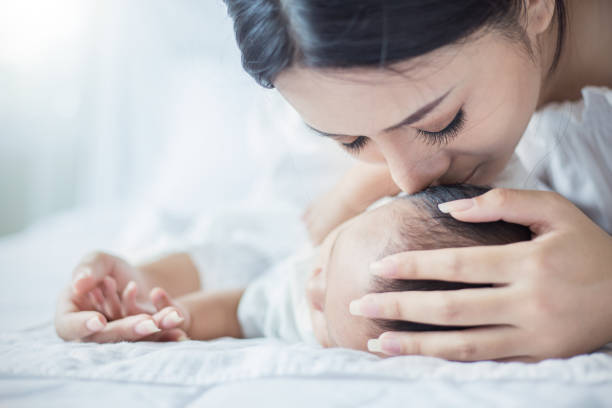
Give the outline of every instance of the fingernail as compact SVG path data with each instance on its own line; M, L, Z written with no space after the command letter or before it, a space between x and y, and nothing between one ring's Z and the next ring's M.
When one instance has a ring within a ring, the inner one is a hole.
M369 339L367 343L367 347L370 352L378 352L378 353L382 352L380 341L377 339Z
M188 341L189 339L188 337L182 334L181 334L177 340L178 341Z
M130 281L126 286L126 291L128 291L128 292L132 290L136 287L136 285L135 281Z
M82 268L80 273L78 274L77 275L74 280L75 282L90 276L92 275L92 271L90 267L85 267L83 268Z
M352 315L365 317L374 318L378 316L380 311L378 304L366 298L367 299L360 299L352 301L349 305L349 311Z
M79 281L92 275L92 271L90 267L85 267L83 268L82 268L81 272L77 274L73 280L72 284L72 288L75 293L79 292L78 291L76 286Z
M370 264L370 272L375 275L383 277L394 277L397 273L397 266L395 262L391 258L387 258L379 261L376 261Z
M99 318L99 317L95 316L86 321L86 326L90 331L95 332L102 330L104 327L104 325Z
M358 300L353 300L355 301L351 301L349 305L349 310L350 314L358 316L362 315L361 314L361 302Z
M176 311L174 311L170 313L165 317L164 316L163 323L165 325L171 325L169 324L175 325L183 322L185 320L181 317L180 317Z
M135 332L140 335L149 335L160 331L160 330L155 324L152 320L144 320L136 325L134 328Z
M467 210L473 207L474 203L474 199L460 199L462 200L457 200L439 204L438 207L440 211L444 213L459 212Z
M381 337L379 341L381 352L390 355L397 355L401 354L401 345L399 339L391 337Z

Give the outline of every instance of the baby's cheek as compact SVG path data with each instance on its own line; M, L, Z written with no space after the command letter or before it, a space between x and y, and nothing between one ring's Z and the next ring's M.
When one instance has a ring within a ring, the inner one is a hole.
M330 330L334 331L332 336L337 342L336 346L358 350L367 351L367 341L372 337L370 331L371 331L372 323L368 318L353 316L347 313L342 319L338 319L338 323L331 325Z

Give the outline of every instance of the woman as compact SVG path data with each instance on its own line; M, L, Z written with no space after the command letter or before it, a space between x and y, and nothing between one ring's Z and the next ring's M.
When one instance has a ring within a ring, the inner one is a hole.
M263 86L276 88L314 130L335 140L360 160L383 165L373 172L387 172L400 189L411 194L429 185L463 182L488 185L502 170L510 158L534 111L550 102L578 98L585 85L612 86L612 30L607 22L612 15L612 3L604 1L567 2L550 0L502 1L404 1L225 0L234 23L245 69ZM482 326L475 330L427 333L385 333L377 344L386 354L425 354L458 360L507 359L536 360L549 357L564 357L593 350L612 341L612 239L560 196L548 193L497 189L476 199L448 203L440 209L467 223L504 219L531 227L535 237L530 243L492 248L460 249L405 253L372 265L372 272L393 277L488 283L495 270L497 290L459 291L450 296L431 293L424 305L409 305L409 297L399 293L368 297L369 313L364 312L357 301L352 312L376 317L432 323L426 305L442 306L446 311L443 324ZM380 178L364 167L353 172L356 182L372 179L379 185Z
M245 69L263 86L277 88L311 128L337 141L359 159L380 165L357 167L351 176L355 181L392 187L411 193L430 185L463 182L487 185L504 169L535 110L553 101L578 98L584 85L612 86L612 58L610 54L612 3L604 1L520 0L463 2L422 0L225 0L234 23ZM378 350L388 354L424 354L456 360L538 360L550 357L565 357L593 350L612 341L612 238L565 199L552 193L496 189L476 199L447 203L441 208L463 222L504 220L529 226L535 236L531 242L497 247L440 250L399 254L371 266L373 274L398 278L490 283L492 270L496 276L494 289L452 292L443 297L432 291L417 306L400 293L370 296L368 312L357 302L350 312L386 318L462 326L481 326L473 330L420 333L385 333L377 340ZM99 325L85 325L94 312L87 312L65 292L58 308L57 330L64 339L140 339L125 318ZM75 270L74 296L86 293L113 270L122 291L137 272L114 258L98 253ZM162 286L161 269L185 270L185 282L193 282L193 267L184 257L176 256L141 269L158 275L143 287ZM427 312L432 305L445 311L442 321L431 322ZM196 284L174 289L180 279L176 274L168 291L182 294ZM381 183L381 176L394 182Z

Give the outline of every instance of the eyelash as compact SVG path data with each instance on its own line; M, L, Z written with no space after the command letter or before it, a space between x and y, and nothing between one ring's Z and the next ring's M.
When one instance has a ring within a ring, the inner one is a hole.
M435 132L431 132L418 129L417 132L420 136L424 137L427 143L433 145L444 145L449 143L452 139L456 137L462 128L465 123L465 115L463 109L461 108L453 120L443 130Z
M418 129L417 133L424 138L428 144L435 145L443 145L448 144L451 140L457 136L465 123L465 114L462 108L460 109L454 119L442 130L435 132L431 132ZM360 136L350 143L342 143L343 146L351 153L356 155L365 147L368 142L368 137Z

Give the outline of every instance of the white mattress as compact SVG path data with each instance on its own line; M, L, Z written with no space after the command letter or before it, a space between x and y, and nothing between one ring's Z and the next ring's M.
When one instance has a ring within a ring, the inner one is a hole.
M118 206L113 208L74 212L50 220L20 235L0 241L0 284L1 306L0 323L4 329L0 335L0 406L15 407L127 406L160 407L221 406L373 406L380 407L407 404L422 406L608 406L612 405L612 349L564 360L550 360L535 364L482 362L465 364L415 356L381 359L367 353L340 349L320 349L301 344L285 344L273 339L222 339L210 342L89 344L64 342L56 337L52 323L55 299L60 288L68 282L71 268L79 257L92 247L118 251L117 236L130 214L129 207Z

